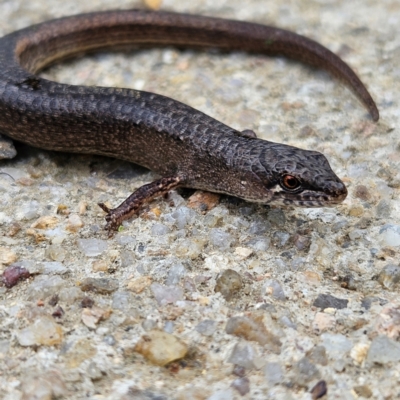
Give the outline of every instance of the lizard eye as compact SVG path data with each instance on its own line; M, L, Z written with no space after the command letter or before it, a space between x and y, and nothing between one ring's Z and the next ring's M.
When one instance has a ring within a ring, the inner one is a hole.
M281 187L286 190L293 192L293 191L297 191L301 188L301 184L299 180L300 179L298 179L292 175L285 175L281 178L280 183Z

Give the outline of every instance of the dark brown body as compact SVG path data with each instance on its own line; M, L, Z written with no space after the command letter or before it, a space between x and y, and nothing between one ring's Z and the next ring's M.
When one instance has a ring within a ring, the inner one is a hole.
M176 45L182 47L212 47L270 54L281 54L328 70L348 84L367 107L374 120L379 119L379 113L370 95L354 72L339 58L318 43L288 31L256 24L180 14L139 11L115 11L82 15L51 21L16 32L0 39L0 131L12 138L40 148L70 152L100 154L127 160L144 166L169 179L168 189L180 185L226 193L254 201L265 202L274 201L312 206L341 202L347 193L343 185L330 168L325 158L319 153L302 150L249 137L184 104L160 95L127 89L70 86L49 81L34 75L43 67L60 60L86 51L136 45ZM303 191L283 193L275 190L282 176L289 173L302 181ZM128 215L130 211L113 220L113 227Z

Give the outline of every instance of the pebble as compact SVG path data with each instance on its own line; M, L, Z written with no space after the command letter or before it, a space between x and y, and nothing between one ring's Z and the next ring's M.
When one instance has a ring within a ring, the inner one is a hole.
M141 337L134 350L143 356L152 363L159 366L164 366L169 363L185 357L188 351L187 345L174 335L161 331L155 330L151 330Z
M0 267L3 266L11 264L17 261L17 256L11 249L6 247L0 246Z
M45 251L45 256L50 259L54 261L60 262L64 261L64 260L66 256L66 252L61 245L57 244L50 244Z
M369 343L358 343L351 349L350 356L356 365L361 366L364 362L367 356L370 345Z
M87 257L94 257L99 255L106 251L108 246L107 241L99 239L80 239L77 241L80 249Z
M61 326L54 322L54 320L48 317L44 316L40 316L34 323L27 327L23 329L18 331L16 335L18 341L21 346L35 346L33 345L42 346L40 345L51 346L61 344L63 339L63 332Z
M328 365L328 360L325 347L320 345L314 347L309 351L307 352L307 356L309 360L315 364L316 364L324 366Z
M142 277L134 278L128 281L127 288L132 291L138 294L142 292L148 287L152 284L152 280L150 276L140 276Z
M237 247L235 250L235 254L241 259L243 260L248 258L253 252L253 249L244 247Z
M66 286L66 281L57 275L52 276L44 275L36 276L32 283L28 286L27 291L27 299L32 300L44 299L53 295L60 292L60 290Z
M316 400L321 398L327 394L328 390L326 381L322 380L318 382L317 383L310 391L312 398L312 400Z
M171 231L169 227L163 224L159 223L155 223L151 228L151 232L152 236L164 236L170 233L170 231Z
M248 370L254 369L259 363L259 357L250 343L240 342L235 344L229 357L227 361L228 362L233 364L238 365Z
M109 309L103 309L99 307L94 306L90 308L85 308L82 310L81 317L82 322L88 327L92 329L96 329L98 323L102 320L104 320L109 318L111 314L111 310Z
M253 238L247 241L245 244L252 249L257 252L266 252L270 246L270 239L265 237L262 237L258 238Z
M380 335L373 339L369 348L366 360L369 363L376 363L382 365L390 363L398 363L400 360L400 344L384 335Z
M317 367L312 363L310 361L307 357L304 357L294 364L292 372L293 374L293 378L294 382L300 386L307 386L308 383L315 379L319 379L321 375Z
M397 341L400 337L400 305L393 303L388 303L380 312L375 321L374 326L374 331L380 335L385 335L390 338Z
M257 314L257 313L251 316L247 316L231 317L228 321L225 329L226 333L240 337L250 341L255 341L261 345L275 353L279 354L281 345L281 342L278 337L265 327L263 320L263 314Z
M119 282L117 279L105 278L86 278L81 282L80 286L81 290L85 292L88 291L100 294L110 294L116 291L119 287Z
M213 320L208 320L208 319L200 322L195 328L195 330L204 336L212 336L215 332L217 328L217 322Z
M228 249L234 241L232 235L218 228L211 228L209 234L210 243L214 246L218 248L219 250L224 251Z
M30 272L26 269L22 267L18 266L11 266L6 268L3 272L1 281L2 281L7 288L10 288L16 285L20 280L24 280L29 278L30 276Z
M400 267L392 264L389 264L382 268L378 275L378 281L381 285L387 289L393 289L393 288L400 280Z
M39 229L41 230L54 228L59 222L58 218L54 216L43 216L38 219L32 224L31 223L31 228L35 229Z
M115 309L120 310L124 312L128 311L132 306L134 303L134 298L132 294L130 292L126 291L117 291L113 294L112 301L112 308Z
M10 159L14 158L17 154L17 153L12 140L7 137L0 135L0 160L9 159Z
M329 294L319 294L318 296L313 303L313 306L323 309L330 308L338 309L342 309L347 308L348 300L346 299L341 299L333 296Z
M279 384L281 384L284 378L284 376L282 368L279 362L267 362L263 369L264 375L265 378L269 385L272 386Z
M353 345L351 341L341 334L323 333L321 336L322 344L325 348L329 357L330 358L336 360L345 358L348 353L352 349Z
M174 285L170 286L167 286L156 283L150 284L150 288L157 302L160 306L164 306L168 304L174 303L178 301L183 299L183 292L182 288Z
M75 214L73 214L68 217L68 218L66 226L66 230L70 232L75 233L79 231L84 225L83 221L82 220L79 215Z
M238 294L241 289L243 285L243 281L241 275L235 271L230 269L228 269L218 276L214 290L217 294L218 291L227 301L231 300L233 296Z
M236 379L232 382L231 387L237 390L240 395L243 396L250 392L250 380L246 377L242 377Z
M272 236L272 241L273 245L279 248L281 248L285 246L288 241L290 237L290 235L286 232L276 231Z
M282 301L286 300L286 296L284 292L282 287L278 281L274 280L267 280L265 284L263 286L263 290L266 295L271 296L275 299L278 300Z
M166 281L166 285L170 286L178 284L182 278L186 275L186 270L184 266L179 262L178 262L171 267L168 273Z
M400 246L400 225L386 224L380 229L379 233L379 237L380 241L383 246L394 246L392 247Z

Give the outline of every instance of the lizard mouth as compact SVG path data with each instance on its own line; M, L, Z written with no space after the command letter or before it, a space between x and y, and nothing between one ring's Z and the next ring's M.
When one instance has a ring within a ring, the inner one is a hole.
M294 194L295 193L275 192L270 204L292 205L302 207L325 207L334 206L343 202L347 196L347 190L344 184L340 191L335 191L334 193L309 191L309 190Z

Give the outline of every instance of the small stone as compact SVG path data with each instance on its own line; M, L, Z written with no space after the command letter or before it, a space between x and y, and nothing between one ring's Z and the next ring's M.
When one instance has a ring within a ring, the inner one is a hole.
M93 344L92 340L87 338L82 338L72 342L70 346L66 346L65 361L66 367L69 369L73 369L78 367L84 362L92 359L96 355L97 351Z
M62 275L68 272L69 270L60 262L43 262L42 265L43 267L41 273L46 274L52 274Z
M152 363L159 366L163 366L173 361L175 361L185 357L189 348L179 339L175 336L158 330L152 330L143 335L142 337L136 345L134 349L137 352L141 354Z
M236 343L227 361L227 362L244 367L247 370L256 368L255 360L258 356L255 351L253 347L248 343Z
M52 313L52 317L57 318L62 318L65 313L62 307L58 306Z
M100 369L95 362L90 362L90 363L87 368L86 371L87 374L92 381L96 381L102 378L103 377L102 373Z
M62 378L61 374L57 371L46 371L43 375L39 376L28 376L23 380L22 389L22 400L47 400L55 398L63 398L67 395L68 391L65 383Z
M28 270L22 267L18 266L10 266L5 269L2 276L2 281L7 288L10 288L16 285L20 280L24 280L29 278L30 274Z
M16 336L19 343L22 346L44 345L49 346L57 345L61 343L63 338L63 334L61 326L55 323L53 319L45 316L40 316L33 324L17 332Z
M257 342L261 345L275 353L279 353L281 345L279 338L269 331L263 323L263 314L256 314L251 317L247 316L232 317L228 321L225 329L226 333L234 335L251 341L252 340Z
M201 255L206 242L204 238L195 237L191 237L181 241L176 249L176 255L181 258L189 258L193 260L197 258Z
M250 380L246 377L242 377L236 379L232 382L231 387L237 390L241 396L243 396L250 392Z
M172 213L172 220L173 218L175 224L178 229L184 229L189 223L189 225L194 223L197 216L197 213L193 210L189 208L185 207L179 207L176 211Z
M43 230L44 229L51 229L55 227L58 223L59 222L57 217L53 216L43 216L36 220L31 226L32 227L30 228Z
M351 350L350 355L352 359L353 359L355 364L359 366L362 365L365 360L367 356L370 345L369 343L357 343Z
M237 365L235 365L233 370L232 373L232 374L237 376L240 377L244 377L246 374L246 369L244 367Z
M380 312L375 322L374 327L375 331L380 335L385 335L390 338L394 340L398 341L400 337L400 305L392 303L388 303Z
M290 237L290 235L286 232L276 231L272 236L272 242L275 247L281 248L285 246L288 241Z
M205 336L212 336L215 332L217 328L217 324L216 321L212 320L205 320L203 321L202 321L195 327L196 331Z
M305 386L311 381L315 379L320 379L320 373L315 365L311 363L307 357L304 357L296 363L293 368L294 378L293 378L296 383L301 386Z
M103 260L96 260L92 262L92 271L95 272L107 272L109 268L109 265L107 261Z
M353 387L354 392L359 396L365 398L371 398L373 394L373 393L369 387L370 386L364 385L361 385Z
M28 286L27 291L27 296L28 300L33 300L44 299L53 295L60 292L60 290L66 286L66 281L57 275L52 276L44 275L36 276L33 282Z
M270 245L270 241L269 238L265 237L262 237L258 238L253 238L251 239L245 243L246 245L247 246L253 249L254 251L263 252L267 251Z
M186 273L186 270L184 266L179 262L171 266L165 283L169 286L171 285L175 285L179 283L182 277L184 277Z
M279 282L275 280L268 280L263 286L263 290L265 294L271 296L277 300L283 301L286 300L286 296Z
M332 330L335 326L336 322L336 318L332 315L320 312L319 312L315 315L312 326L313 330L319 333Z
M79 239L78 241L78 245L81 251L88 257L93 257L97 256L101 254L106 250L108 246L106 241L105 240L95 239Z
M400 280L400 267L392 264L389 264L384 267L383 267L378 276L378 282L384 287L388 289L392 289Z
M326 350L324 346L314 346L308 353L307 351L307 356L309 360L313 363L325 366L328 364L328 359L326 354Z
M81 307L84 308L92 308L94 306L95 302L92 298L88 297L84 297L81 301Z
M376 213L376 217L379 218L383 219L383 218L387 219L390 217L391 213L391 204L389 200L385 199L381 199L376 207L375 211Z
M0 246L0 267L6 265L12 264L12 263L16 262L17 258L16 254L10 249L6 247Z
M237 247L235 250L235 254L241 259L243 260L247 258L253 253L253 249L249 248L241 247Z
M81 319L84 324L88 327L92 329L96 329L98 323L102 320L108 319L111 314L111 310L109 309L103 309L99 307L94 306L91 308L85 308L82 310Z
M273 386L282 383L284 376L281 366L278 362L267 362L264 368L264 375L266 380L270 386Z
M214 246L218 248L223 251L228 249L231 245L233 241L233 239L231 235L221 229L217 228L212 228L209 233L210 243Z
M282 209L278 208L274 209L269 210L268 214L267 219L271 224L276 226L281 227L285 225L286 221L285 215Z
M170 233L170 227L169 229L166 225L159 223L155 223L151 228L151 235L154 236L164 236Z
M386 224L380 229L379 234L379 238L382 245L387 246L394 246L392 247L400 246L400 225Z
M175 286L165 286L157 283L153 283L150 287L153 294L157 302L161 306L163 306L183 299L183 291L181 287Z
M66 251L58 244L50 244L45 251L45 256L50 259L54 261L60 262L64 261L66 255Z
M79 231L84 225L83 221L82 220L79 215L75 214L73 214L68 217L66 228L67 231L72 232L74 233Z
M311 245L311 241L310 237L304 236L299 234L295 234L293 238L293 242L297 249L297 250L301 251L309 249L310 245Z
M119 283L117 279L103 278L87 278L82 281L80 287L83 292L89 291L101 294L111 294L119 288Z
M330 358L335 360L340 359L344 359L353 346L351 341L343 335L339 334L323 333L321 336L323 346L324 346Z
M373 339L373 340L368 351L367 362L374 363L382 364L395 363L400 361L400 344L389 338L386 336L382 335Z
M188 202L188 207L195 209L201 212L206 212L214 208L218 204L220 199L220 195L215 193L200 191L202 190L197 190L193 195L189 197Z
M134 299L133 295L129 292L125 291L118 291L113 294L112 301L112 307L113 309L117 309L122 311L125 312L132 308L132 307L134 303Z
M271 230L271 225L268 221L264 220L262 221L255 221L251 223L248 230L249 234L254 235L263 235Z
M323 309L330 308L338 309L342 309L347 308L348 300L346 299L340 299L329 294L320 294L315 301L314 300L313 306Z
M138 294L142 292L144 290L151 285L152 281L151 277L149 276L140 276L142 277L135 278L128 281L127 288L132 291Z
M77 287L63 287L59 292L58 291L60 300L61 301L67 304L71 304L79 300L83 297L82 291Z
M7 137L0 135L0 160L6 159L10 159L14 158L17 154L17 152L15 148L12 140Z
M321 398L327 394L328 390L326 381L322 380L318 382L310 391L312 398L312 400L316 400Z
M227 269L218 277L216 281L216 285L214 289L216 293L217 292L221 293L225 300L229 301L230 299L240 291L243 285L242 277L235 270Z

